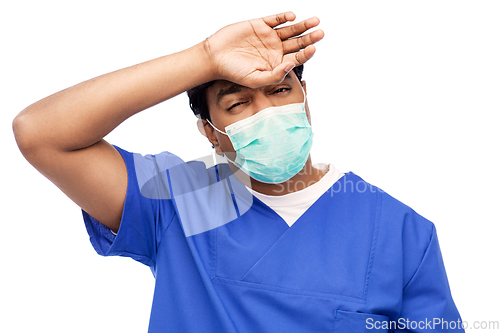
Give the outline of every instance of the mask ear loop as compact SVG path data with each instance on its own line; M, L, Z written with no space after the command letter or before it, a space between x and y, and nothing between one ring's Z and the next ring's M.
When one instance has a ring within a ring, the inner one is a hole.
M210 120L206 119L205 119L212 127L213 128L220 133L229 137L230 136L226 133L220 130L211 123ZM223 157L229 162L230 162L238 168L240 167L237 164L231 160L223 153L222 156ZM197 120L200 122L201 120L202 119ZM205 132L205 129L202 130ZM202 125L203 127L203 124ZM206 137L206 134L205 135Z
M203 136L207 137L203 122L201 118L200 117L197 121L197 127L199 131Z
M206 125L203 123L203 119L199 118L197 121L197 126L200 133L204 136L208 138L204 126ZM221 131L217 128L207 119L205 119L214 129L227 136L228 136L226 133ZM222 154L223 158L225 155L226 154ZM212 147L213 148L214 148L213 144Z
M307 101L307 96L304 89L302 85L302 82L299 82L301 89L303 93L304 99L302 103L302 105L303 103L305 108L306 99Z
M210 120L206 119L205 119L214 129L220 133L225 135L228 136L228 134L220 130L211 123Z
M201 118L197 120L197 126L199 131L203 136L207 137L207 135L204 126L205 126L203 123L203 118L202 120ZM227 133L223 132L213 125L210 121L211 120L205 119L214 129L224 135L228 136Z

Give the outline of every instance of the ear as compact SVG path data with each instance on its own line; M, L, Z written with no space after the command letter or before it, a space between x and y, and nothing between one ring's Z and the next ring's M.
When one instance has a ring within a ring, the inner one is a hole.
M306 81L304 80L302 80L301 83L302 86L306 95L307 95Z
M198 119L197 121L197 125L198 129L203 136L205 136L212 146L212 148L216 149L217 154L222 155L223 155L222 150L220 146L217 138L214 132L215 132L211 126L206 120L202 119Z
M197 126L199 131L203 136L207 137L207 135L204 127L205 127L206 122L204 122L201 118L197 120Z

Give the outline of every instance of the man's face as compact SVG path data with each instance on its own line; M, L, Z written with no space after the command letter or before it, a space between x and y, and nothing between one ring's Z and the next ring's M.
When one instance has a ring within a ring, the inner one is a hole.
M301 83L305 91L305 83L300 82L292 70L281 83L256 89L252 89L227 81L218 81L207 89L207 102L210 115L211 121L215 127L224 132L225 127L236 122L249 117L269 107L278 106L295 103L300 103L304 101L304 94L301 88ZM213 145L218 153L228 153L235 152L231 142L227 136L214 130L207 123L205 130L208 138ZM306 104L306 110L307 116L310 122L308 106Z

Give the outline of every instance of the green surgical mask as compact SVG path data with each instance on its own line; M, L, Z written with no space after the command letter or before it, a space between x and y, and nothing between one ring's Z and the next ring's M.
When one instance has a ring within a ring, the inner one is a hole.
M306 97L304 92L304 102L266 108L250 117L226 126L224 132L216 128L211 122L207 120L218 132L228 136L236 152L234 161L227 158L229 162L233 163L251 177L263 183L280 183L290 179L303 168L308 158L312 144L313 135L312 130L306 115L305 108Z

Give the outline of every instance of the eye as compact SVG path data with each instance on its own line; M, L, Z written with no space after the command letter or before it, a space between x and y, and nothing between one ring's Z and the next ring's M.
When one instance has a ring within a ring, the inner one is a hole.
M233 104L226 110L229 111L234 108L238 106L247 103L245 102L240 102Z
M285 92L291 90L291 88L285 87L281 87L277 89L271 94L277 94Z

